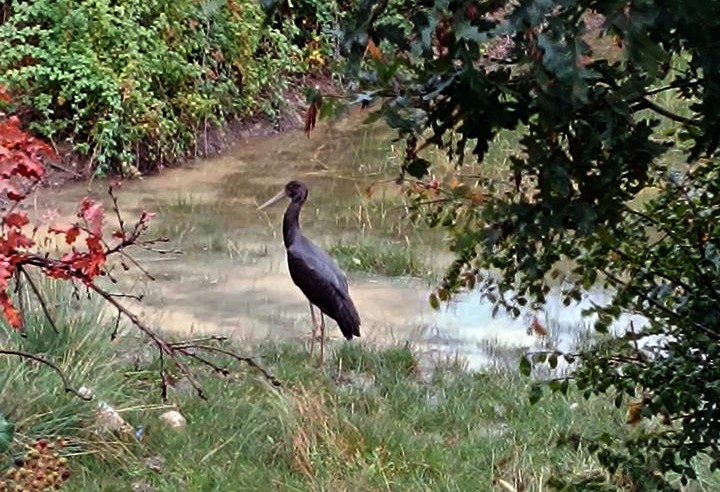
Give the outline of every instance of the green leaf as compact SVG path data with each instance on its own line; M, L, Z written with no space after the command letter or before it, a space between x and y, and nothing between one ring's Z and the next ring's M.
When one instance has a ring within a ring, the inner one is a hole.
M530 389L529 401L531 405L535 405L543 396L543 391L542 387L538 384L533 384Z
M539 352L541 353L534 354L532 357L532 362L541 364L546 362L547 358L547 353L543 352Z
M7 451L11 445L14 433L14 425L6 420L4 416L0 414L0 453Z
M532 370L532 366L530 361L527 357L523 355L520 360L519 367L520 373L525 376L529 376L530 375Z
M479 44L485 42L488 38L487 33L482 32L476 27L472 25L466 21L464 21L457 24L455 30L457 38L475 42Z
M407 165L405 169L407 173L416 178L421 179L428 174L428 170L431 165L430 161L420 158L416 158L411 162Z
M570 381L570 380L566 378L561 383L560 388L560 392L565 395L567 395L569 387Z

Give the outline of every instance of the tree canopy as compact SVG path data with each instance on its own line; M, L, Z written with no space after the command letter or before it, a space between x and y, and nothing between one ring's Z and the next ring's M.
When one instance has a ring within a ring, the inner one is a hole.
M418 215L448 232L456 259L431 301L435 307L461 289L480 288L488 299L518 315L520 306L541 307L553 285L560 285L567 303L580 299L583 289L603 285L613 292L610 304L595 307L597 331L604 332L623 312L641 314L649 321L576 354L540 354L535 361L556 364L558 356L582 361L572 378L587 393L610 393L619 407L631 400L627 421L637 423L623 444L602 437L593 445L604 465L630 479L638 490L668 489L667 472L679 472L684 480L693 477L692 460L699 454L719 468L720 396L720 253L720 165L717 159L720 130L720 2L712 0L614 1L585 0L389 1L360 0L344 21L344 49L356 102L378 106L370 118L383 118L406 145L401 180ZM427 151L440 148L460 170L471 158L479 168L496 165L493 173L439 177ZM503 140L510 139L512 151L504 164L491 163L488 157ZM567 381L553 381L552 390L567 390ZM520 368L531 370L526 360Z

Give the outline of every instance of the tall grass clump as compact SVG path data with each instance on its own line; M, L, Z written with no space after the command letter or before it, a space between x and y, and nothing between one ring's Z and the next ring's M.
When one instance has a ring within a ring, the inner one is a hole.
M350 271L372 273L394 277L399 276L424 276L429 275L430 269L419 255L418 249L406 244L395 242L376 240L365 240L361 242L342 244L337 244L331 247L330 253L344 270Z
M24 453L27 445L34 439L60 437L67 440L69 454L93 453L101 460L119 462L127 452L127 444L113 436L95 432L96 413L99 402L103 401L115 407L134 405L142 395L137 384L125 378L125 371L130 367L128 360L109 339L114 327L114 320L107 319L99 302L76 298L71 288L56 281L39 282L54 323L49 321L36 299L24 298L26 330L24 337L4 324L0 327L0 345L3 349L27 352L54 363L66 377L70 385L76 390L84 386L94 394L93 401L85 401L66 391L59 374L46 365L29 360L7 355L0 355L0 414L14 425L14 438L0 465L3 469L11 464L14 458Z

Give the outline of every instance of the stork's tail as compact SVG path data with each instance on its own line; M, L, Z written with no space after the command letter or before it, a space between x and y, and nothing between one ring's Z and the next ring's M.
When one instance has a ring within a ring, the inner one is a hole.
M360 328L361 320L352 300L348 297L341 304L336 321L344 337L348 340L350 340L354 337L360 337Z

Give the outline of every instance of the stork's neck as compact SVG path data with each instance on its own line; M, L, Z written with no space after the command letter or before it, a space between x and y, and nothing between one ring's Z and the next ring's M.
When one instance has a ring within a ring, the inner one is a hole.
M283 235L284 243L286 248L292 245L301 235L299 221L299 214L304 202L296 201L291 201L284 215L283 224Z

